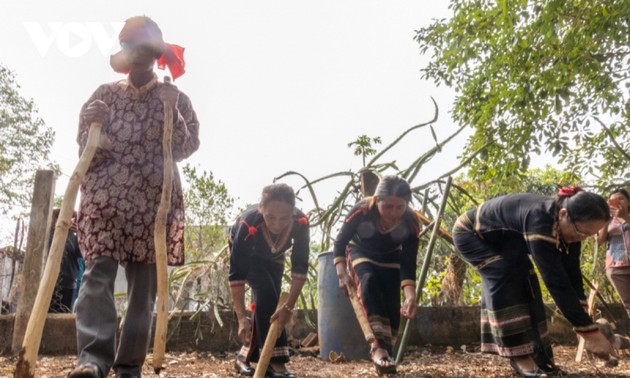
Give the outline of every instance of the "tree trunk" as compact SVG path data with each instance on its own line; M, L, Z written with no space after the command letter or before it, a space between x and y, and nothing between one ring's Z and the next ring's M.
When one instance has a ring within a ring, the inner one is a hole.
M441 305L448 306L459 306L463 305L462 294L464 281L466 273L467 265L454 251L450 256L446 272L442 282L442 290L439 297Z

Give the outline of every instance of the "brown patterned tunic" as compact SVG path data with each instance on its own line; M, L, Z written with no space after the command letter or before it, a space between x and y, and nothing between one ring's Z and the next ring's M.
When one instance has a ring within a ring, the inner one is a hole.
M109 106L110 112L109 122L102 127L101 143L81 184L81 196L78 223L78 233L81 249L87 261L99 256L109 256L123 264L129 262L155 264L154 241L154 223L161 196L163 177L162 137L163 133L163 104L159 97L159 88L164 84L158 82L156 75L153 80L141 88L136 88L127 80L101 85L84 105L85 109L93 100L101 100ZM172 154L175 162L185 159L199 148L199 124L189 98L180 92L177 107L173 109L174 117L172 144ZM169 265L180 265L184 263L184 216L183 195L179 174L175 165L171 203L167 223L167 249ZM81 152L86 145L89 126L81 119L77 138Z

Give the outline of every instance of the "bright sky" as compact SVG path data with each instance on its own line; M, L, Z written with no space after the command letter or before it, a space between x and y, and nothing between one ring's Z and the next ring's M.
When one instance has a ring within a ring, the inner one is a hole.
M430 95L438 102L441 116L435 126L439 138L446 138L455 128L448 113L454 97L449 90L421 79L420 70L429 58L421 56L413 31L435 19L449 17L447 0L339 0L333 1L263 0L189 1L182 0L174 2L138 1L4 1L0 15L0 61L15 72L23 97L34 99L39 109L39 115L57 134L51 158L61 165L64 175L58 179L56 194L63 194L68 178L79 159L75 139L79 109L99 84L124 78L109 68L109 54L118 49L117 34L125 19L143 14L151 17L161 26L165 41L186 47L187 73L174 83L190 96L201 124L201 148L187 161L202 170L212 171L216 179L223 181L239 205L257 201L261 188L286 171L295 170L312 180L334 172L361 168L361 161L346 145L360 135L381 136L384 146L409 127L429 120L434 115ZM406 142L387 157L405 167L434 144L427 128L410 136ZM464 141L463 135L428 167L414 183L421 184L456 166ZM287 181L297 188L301 181Z

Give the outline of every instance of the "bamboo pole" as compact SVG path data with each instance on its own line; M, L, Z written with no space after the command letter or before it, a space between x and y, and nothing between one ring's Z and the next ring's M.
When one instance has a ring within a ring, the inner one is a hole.
M153 348L153 364L155 372L159 373L163 366L165 352L168 321L168 315L167 311L168 297L167 256L167 243L166 228L168 213L171 205L171 201L173 174L173 163L171 146L173 125L173 108L164 101L164 122L162 146L164 163L162 192L159 207L156 214L154 233L154 241L156 257L157 281L157 311L155 332ZM164 81L170 86L170 77L165 77Z
M416 288L416 296L418 303L420 300L432 254L438 235L440 235L440 227L443 215L447 204L447 200L449 195L452 182L452 178L450 175L447 179L443 197L438 212L437 217L434 222L431 237L429 242L418 282ZM401 325L404 323L404 330L398 344L396 359L396 363L401 363L402 361L409 335L410 321L406 319L402 319Z
M272 322L266 337L262 350L261 349L259 360L256 366L254 378L264 378L266 375L266 371L273 353L273 350L277 340L282 331L282 327L279 323L277 317L276 320ZM289 294L285 292L282 292L277 304L276 311L277 311L284 306L288 298Z
M431 227L433 223L424 213L425 212L416 211L416 213L420 220L423 225L427 227ZM448 231L441 228L438 231L438 235L451 244L453 244L453 241L452 234Z
M355 315L367 342L371 345L375 340L374 333L372 329L366 316L357 294L356 290L353 286L348 288L348 296L352 305Z
M89 129L86 145L81 155L78 163L70 178L68 185L65 191L49 254L32 313L29 320L14 374L15 378L29 378L34 377L37 355L41 341L42 333L53 291L59 272L65 244L73 213L79 187L88 169L99 144L102 124L94 122Z

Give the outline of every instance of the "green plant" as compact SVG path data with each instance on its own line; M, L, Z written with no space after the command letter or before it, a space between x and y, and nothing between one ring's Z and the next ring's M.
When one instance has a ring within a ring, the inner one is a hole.
M452 114L455 122L473 131L463 156L470 161L470 170L475 180L501 183L520 180L530 165L532 154L550 153L572 174L593 177L601 187L627 184L630 179L630 141L626 136L630 130L630 105L628 98L630 75L628 68L630 33L628 18L630 6L626 0L549 0L494 1L482 0L450 0L452 16L447 19L434 20L430 25L419 28L415 37L422 53L431 56L428 64L421 69L424 78L453 89L456 93Z

